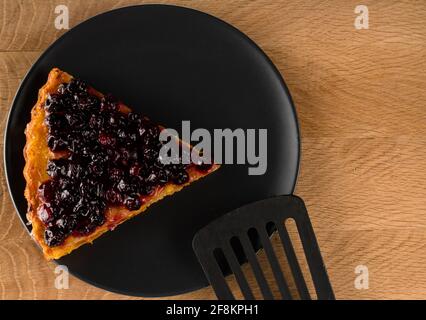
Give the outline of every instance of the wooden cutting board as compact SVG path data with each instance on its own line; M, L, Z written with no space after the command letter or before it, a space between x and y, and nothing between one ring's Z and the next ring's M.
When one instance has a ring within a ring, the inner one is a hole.
M385 299L426 298L426 18L426 1L362 1L369 11L369 28L358 30L355 26L357 1L310 1L296 0L254 1L204 0L200 1L159 1L195 8L217 16L234 25L253 39L271 58L285 78L296 104L302 133L302 155L301 170L296 193L306 201L337 298L344 299ZM92 0L54 1L34 0L2 0L0 4L0 139L2 147L7 114L18 85L31 65L47 47L65 31L55 29L56 5L68 5L70 28L94 15L112 9L145 1ZM56 299L74 299L129 298L97 289L71 276L68 289L55 289L55 264L45 261L19 221L8 194L2 164L0 171L0 299ZM195 292L175 297L188 299L215 298L210 287ZM360 283L357 271L362 273L364 286L355 285ZM368 289L365 275L368 270Z

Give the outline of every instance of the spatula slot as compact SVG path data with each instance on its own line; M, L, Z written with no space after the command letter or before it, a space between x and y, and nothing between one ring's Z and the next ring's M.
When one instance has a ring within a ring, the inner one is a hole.
M302 299L317 299L315 288L309 268L304 250L297 228L296 221L292 218L287 218L282 224L282 228L278 230L282 242L285 249L285 252L291 268L293 277L298 285L298 292Z
M223 275L226 275L230 273L231 271L230 267L224 254L221 248L215 248L213 251L213 255L220 270Z

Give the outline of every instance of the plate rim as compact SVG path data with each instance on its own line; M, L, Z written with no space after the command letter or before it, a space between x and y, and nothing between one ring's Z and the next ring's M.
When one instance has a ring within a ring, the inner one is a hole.
M10 186L11 174L8 169L7 160L7 153L10 143L8 138L11 125L10 121L12 113L16 108L16 101L26 83L40 61L61 41L71 32L74 32L83 25L101 17L121 11L130 10L137 8L144 7L171 8L183 11L187 11L194 14L203 15L221 24L231 31L235 32L245 39L249 45L263 57L279 81L287 96L294 120L296 132L297 146L297 152L296 167L290 194L293 194L297 185L301 166L301 156L302 148L300 124L294 101L281 73L271 59L259 45L246 34L231 24L209 13L185 6L169 4L141 4L126 6L99 13L79 23L67 31L51 43L41 54L35 61L24 75L14 96L10 105L6 119L6 125L4 131L3 146L3 167L5 174L7 189L8 193L13 205L14 209L25 229L32 239L30 228L28 224L21 215L18 209ZM126 292L105 286L87 278L79 274L69 270L70 274L82 281L101 289L118 294L128 296L151 298L162 297L169 297L189 293L208 287L210 285L207 280L205 284L177 291L170 291L159 294L146 292L142 293L130 292ZM60 265L59 260L52 260L56 265ZM40 247L35 243L38 249Z

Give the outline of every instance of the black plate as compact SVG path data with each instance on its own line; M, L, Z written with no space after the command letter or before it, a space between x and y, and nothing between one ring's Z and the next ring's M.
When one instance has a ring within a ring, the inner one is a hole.
M249 38L227 23L204 13L181 7L157 5L144 5L119 9L96 16L72 29L54 43L36 62L23 81L11 108L5 136L5 167L11 196L21 218L24 222L27 205L23 195L25 183L22 173L24 162L22 152L25 142L24 129L30 118L30 111L36 100L38 90L45 82L51 67L58 67L89 82L100 91L112 93L134 109L150 116L153 120L166 126L180 129L182 120L190 120L193 128L268 128L268 170L264 176L249 176L245 165L224 165L219 171L150 207L148 211L99 238L93 245L85 245L57 262L67 265L72 274L99 287L120 293L142 296L160 296L178 294L206 286L207 282L192 250L191 242L195 232L218 216L247 203L275 195L292 193L296 182L299 158L299 140L297 120L291 98L281 76L269 59Z

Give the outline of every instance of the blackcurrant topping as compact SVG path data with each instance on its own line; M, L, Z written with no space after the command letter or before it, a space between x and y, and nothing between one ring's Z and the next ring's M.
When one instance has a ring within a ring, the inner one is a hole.
M74 78L70 83L60 85L56 93L51 94L47 97L44 108L47 114L45 122L48 128L47 145L52 152L61 152L62 158L48 161L46 171L51 178L40 186L38 194L43 203L39 208L37 213L39 218L45 226L45 243L51 247L61 245L69 235L87 235L105 223L105 211L108 206L123 206L130 210L138 210L144 203L144 197L152 195L156 188L167 183L182 184L189 182L188 169L191 165L175 164L163 164L159 158L159 151L162 146L159 136L161 129L147 118L134 112L124 113L120 111L120 103L113 97L108 95L101 98L95 95L85 82ZM207 171L212 165L192 165L200 171Z

